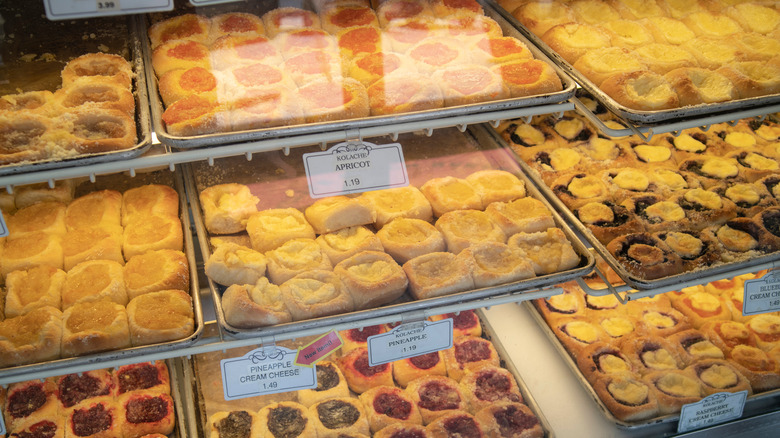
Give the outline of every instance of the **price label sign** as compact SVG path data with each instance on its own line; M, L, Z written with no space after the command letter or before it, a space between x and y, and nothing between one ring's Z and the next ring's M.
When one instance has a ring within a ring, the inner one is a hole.
M776 270L772 270L759 279L745 280L743 306L743 315L752 315L776 311L780 311L780 271Z
M298 351L280 347L272 348L259 348L251 351L239 358L224 359L220 361L224 396L225 400L232 400L270 394L316 388L317 384L315 367L307 367L295 365L294 361Z
M389 332L367 337L367 345L369 366L374 366L450 348L453 346L453 319L449 318L434 322L428 321L400 325Z
M173 0L44 0L44 4L46 15L49 20L60 20L85 18L116 15L135 14L164 11L168 11L172 10L174 5Z
M311 197L318 198L405 186L410 185L401 145L397 143L380 145L359 141L338 143L326 151L304 154L303 159Z
M727 422L741 417L747 397L747 390L735 393L730 393L726 392L713 394L697 402L682 406L677 432L682 433Z

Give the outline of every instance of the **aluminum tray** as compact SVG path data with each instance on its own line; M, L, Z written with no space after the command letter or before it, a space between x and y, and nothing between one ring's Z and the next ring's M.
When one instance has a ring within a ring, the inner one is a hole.
M214 377L222 374L219 365L221 359L240 356L257 347L246 348L210 353L206 355L198 355L186 363L184 371L185 382L192 382L183 389L192 397L193 403L187 404L186 409L192 409L186 413L198 425L192 425L190 431L195 436L208 436L204 429L208 424L208 419L214 412L241 409L256 411L261 407L272 402L295 400L295 393L291 392L241 399L228 402L221 397L222 383L221 379ZM554 433L548 421L518 371L496 333L481 310L476 310L483 327L483 337L492 342L500 358L500 366L508 370L516 380L525 404L532 410L537 417L544 431L545 438L554 438ZM279 345L293 349L311 342L315 337L298 339L293 342L278 343ZM204 394L203 389L204 384L210 386L206 392L215 396L210 398ZM332 361L333 357L328 357L324 360Z
M148 77L149 95L151 99L152 120L157 137L164 143L177 148L190 148L228 144L333 131L350 131L370 127L387 127L385 134L393 133L393 125L412 122L422 122L434 119L454 118L458 116L471 115L564 102L573 97L577 84L543 53L532 44L497 12L493 6L482 1L486 15L496 20L501 26L506 36L512 36L525 42L536 58L548 62L558 74L563 84L563 90L555 93L527 97L499 100L490 102L387 116L375 116L366 118L340 121L251 130L183 137L168 134L161 118L164 108L158 92L156 76L152 68L150 47L148 38L142 38L146 76ZM261 5L255 5L253 12L262 13L273 8L279 3L275 0L264 0ZM225 11L216 6L208 9L209 14ZM486 114L483 123L495 119ZM141 30L145 36L146 22ZM231 10L235 10L236 6L228 6Z
M93 164L135 158L148 150L152 143L148 88L144 71L142 46L139 37L138 20L135 16L103 18L77 21L51 22L45 18L42 2L1 2L0 7L0 17L6 17L5 27L0 23L0 39L4 44L0 46L0 91L1 95L17 93L20 88L25 91L44 90L53 91L61 86L60 72L66 60L85 53L104 51L121 55L130 60L135 76L134 92L136 111L135 120L138 142L132 147L124 150L84 155L63 159L45 159L32 162L15 163L0 166L0 176ZM20 60L23 55L39 56L31 61ZM46 54L52 55L57 61L49 61Z
M579 369L574 359L572 358L547 324L532 302L528 301L523 303L527 310L561 356L565 363L569 367L585 390L595 402L608 421L612 422L622 429L641 429L656 426L660 428L653 433L668 432L676 432L679 414L669 414L642 421L628 422L617 419L602 402L591 385ZM776 389L749 396L746 401L742 417L743 418L775 410L780 399L780 389Z
M248 184L266 208L289 207L303 208L313 202L309 197L301 154L312 151L308 148L298 148L290 152L289 158L278 151L257 155L249 163L243 156L217 160L212 168L205 163L191 163L185 170L188 196L191 201L194 221L204 261L211 255L210 236L205 227L198 194L205 188L217 184L232 182ZM544 202L552 212L558 227L562 229L580 257L580 262L577 267L567 271L436 298L398 303L373 309L255 329L242 329L231 326L225 320L220 298L225 289L208 279L219 325L231 335L241 338L267 336L303 330L329 327L334 324L354 321L469 301L474 301L474 307L481 307L477 300L511 293L547 287L589 274L595 265L595 259L556 212L546 202L534 185L525 180L528 194ZM404 147L405 160L412 185L419 186L430 178L442 176L465 176L477 170L492 168L508 170L524 179L508 149L499 147L490 137L489 130L482 125L475 125L464 134L453 128L438 131L430 138L420 135L408 134L400 136L399 141ZM387 137L373 140L379 143L392 143ZM285 190L294 191L293 199L286 196ZM428 166L420 169L424 162Z
M92 369L101 368L101 363L108 361L121 361L132 363L130 359L143 356L149 357L157 353L170 351L190 346L198 340L202 333L204 325L203 315L200 300L193 234L190 225L189 211L181 174L162 170L160 171L139 173L132 179L123 174L118 174L98 177L95 183L86 182L76 187L76 196L97 190L112 189L121 191L146 184L164 184L175 188L179 195L180 203L180 219L183 225L184 251L187 257L190 271L190 294L192 298L195 323L194 332L184 339L151 345L97 353L71 358L63 358L41 363L4 368L0 368L1 382L7 382L21 380L30 375L57 375L57 370L64 368Z
M496 4L495 0L485 0L491 3L502 17L518 29L520 33L528 39L545 54L568 75L605 105L615 115L633 123L644 126L660 125L668 121L678 122L688 120L693 120L714 115L778 104L780 100L780 94L775 94L753 98L739 99L717 104L702 104L666 110L650 111L642 111L629 108L617 102L603 91L551 48L536 35L531 32L515 18L512 16L511 12Z
M652 289L681 284L699 279L703 276L713 276L721 274L725 276L736 269L748 269L762 264L780 260L780 251L747 260L734 262L722 263L709 268L686 272L652 280L640 278L628 272L617 259L612 256L607 249L592 233L552 191L540 178L537 172L530 168L520 157L515 157L521 169L553 206L565 217L567 221L590 245L625 282L629 286L635 289ZM493 130L491 134L496 142L505 144L504 140Z

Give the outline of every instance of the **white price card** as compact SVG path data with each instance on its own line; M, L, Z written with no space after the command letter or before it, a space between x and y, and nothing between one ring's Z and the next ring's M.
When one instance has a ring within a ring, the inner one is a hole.
M172 10L174 5L173 0L44 0L46 15L49 20L60 20L84 18L118 15L147 13L151 12L168 11Z
M689 404L682 406L677 432L682 433L727 422L741 417L747 397L747 390L735 393L731 393L725 392L713 394L704 398L698 402Z
M397 143L380 145L359 141L350 141L337 144L325 151L304 154L303 159L311 197L318 198L405 186L410 185L401 145Z
M295 366L294 361L298 351L276 346L255 349L240 357L220 360L224 396L225 400L232 400L262 395L316 388L317 384L315 367Z
M367 337L368 358L369 366L374 366L450 348L453 346L453 318L449 318L438 321L424 321L416 323L403 324L395 327L392 331Z
M5 237L9 235L9 231L4 218L4 216L1 211L0 214L0 237Z
M745 281L744 289L743 310L743 315L752 315L776 311L780 311L780 271L776 270L772 270L760 278Z

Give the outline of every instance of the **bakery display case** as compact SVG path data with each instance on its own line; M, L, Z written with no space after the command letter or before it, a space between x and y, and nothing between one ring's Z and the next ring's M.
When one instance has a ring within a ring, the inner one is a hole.
M109 367L116 368L142 361L163 360L181 373L171 371L171 379L183 384L172 392L177 412L176 429L167 436L206 436L212 414L232 411L235 405L219 399L219 390L206 386L218 382L215 358L260 346L298 345L329 330L364 329L396 321L417 322L436 313L466 314L468 309L481 308L482 321L501 358L501 366L512 374L528 407L539 420L545 436L653 436L676 433L677 414L659 415L638 424L614 419L576 365L579 354L570 354L531 305L516 305L520 301L566 296L573 280L592 297L614 301L627 310L641 297L775 267L777 253L771 251L750 260L726 260L714 267L685 272L648 285L615 262L598 265L597 273L606 278L624 277L595 289L587 275L598 256L610 256L605 243L547 186L554 173L549 168L569 162L571 151L584 152L583 141L614 142L625 153L619 167L645 171L671 168L667 163L645 163L636 151L660 147L669 150L675 164L707 157L677 148L676 139L700 138L699 133L683 129L702 125L713 139L712 152L737 164L739 177L751 184L768 177L746 154L754 153L775 161L771 151L774 116L764 117L779 110L775 93L711 105L696 105L693 111L676 109L645 112L626 107L560 61L560 55L545 50L538 37L524 32L521 22L499 7L503 2L480 1L484 16L498 24L502 35L519 39L537 60L549 61L562 86L555 92L461 104L388 116L380 114L345 120L318 120L294 125L253 127L224 133L201 133L191 136L172 136L161 119L168 105L154 66L149 32L156 23L191 12L218 24L217 16L254 21L276 6L289 6L289 2L237 2L200 8L178 1L176 12L89 20L81 27L45 21L39 25L59 29L43 34L74 36L73 43L20 38L15 26L26 20L10 20L4 9L3 74L10 74L9 88L3 90L2 118L15 111L33 112L47 94L24 94L44 90L52 92L51 103L76 102L87 94L84 89L70 88L60 73L67 62L85 53L105 52L120 55L132 69L136 143L128 149L106 154L9 164L7 173L0 170L0 184L15 196L22 195L26 184L43 183L53 188L78 177L79 195L160 183L176 189L180 197L180 217L191 286L186 289L193 304L193 332L177 341L114 350L0 369L0 383L10 384ZM249 236L211 234L200 194L210 186L239 183L250 187L250 196L258 196L260 210L288 207L303 212L316 201L308 196L300 156L339 142L365 139L381 144L401 142L414 186L421 187L427 180L445 176L463 179L481 170L506 170L520 178L530 197L544 204L575 250L578 260L576 268L439 297L416 300L408 293L384 306L247 329L228 323L223 300L226 289L207 278L204 264L219 243L252 244ZM753 392L740 419L699 430L697 434L771 434L778 423L777 392L773 389ZM546 138L556 138L555 144L517 154L520 160L508 153L514 145L484 123L501 130L514 123L519 139L530 125ZM771 182L755 206L734 201L738 216L751 218L775 210ZM743 150L725 140L730 134L750 130L762 147ZM571 131L573 119L595 121L586 139ZM722 199L737 180L708 184ZM21 16L38 9L36 5L4 5ZM305 1L292 5L316 12L322 1ZM634 123L616 122L604 113L604 107ZM271 398L243 408L255 415ZM61 117L47 112L44 125L48 130ZM609 170L611 165L600 168L587 158L587 171ZM756 240L770 246L770 229ZM559 122L569 138L556 137ZM301 394L286 393L280 399L300 399ZM639 132L644 135L624 139L610 138ZM596 96L601 105L582 94L584 89ZM720 293L724 307L736 303ZM464 48L443 45L463 56ZM38 81L38 71L46 71L45 82ZM95 70L74 81L86 82ZM534 153L543 151L549 156L538 160ZM563 114L576 107L581 115ZM204 357L212 368L202 371ZM427 2L431 9L445 1ZM613 8L621 2L602 2ZM747 119L728 127L734 119ZM630 285L616 285L627 278ZM204 402L203 393L214 395Z

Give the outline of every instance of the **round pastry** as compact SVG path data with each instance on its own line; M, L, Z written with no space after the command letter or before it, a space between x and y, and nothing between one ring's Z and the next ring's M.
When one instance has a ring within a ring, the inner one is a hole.
M394 73L413 73L417 70L408 58L400 54L387 51L377 51L375 52L362 54L350 60L347 68L349 76L361 82L365 87L369 88L374 83L381 79Z
M102 53L89 53L78 57L68 62L63 69L61 73L63 87L67 87L81 78L103 78L127 89L131 89L134 74L130 64L122 57L118 55Z
M342 57L346 59L351 59L361 55L376 53L380 52L383 48L382 32L378 27L372 26L357 26L344 29L340 31L336 34L336 41L341 53Z
M295 89L295 82L280 68L262 63L252 63L254 64L242 65L226 70L221 78L224 82L224 87L223 92L228 99L237 101L250 98L259 93L251 88L256 87L262 89L268 88Z
M494 202L508 202L516 199L525 197L526 192L524 183L518 179L515 175L507 171L491 169L474 172L465 178L482 198L482 205L486 206Z
M344 287L340 280L331 270L309 270L297 275L281 284L280 288L284 302L295 320L300 320L349 312L354 310L354 305L351 297Z
M725 359L723 351L714 344L698 330L694 329L689 329L671 335L668 339L676 348L685 365L690 365L701 360L718 359Z
M171 70L178 69L187 69L195 67L201 67L208 70L211 66L209 48L204 44L196 41L188 40L173 40L156 47L152 53L152 63L154 70L158 77Z
M433 78L439 85L442 91L445 107L464 105L487 101L506 99L510 96L509 89L504 83L502 75L484 66L472 64L443 66L433 71Z
M597 321L608 337L613 341L634 333L640 333L644 331L644 325L633 316L629 315L615 314L610 314L613 312L606 311L597 316Z
M723 248L722 258L725 260L734 260L743 257L754 257L766 251L768 246L767 237L759 224L754 220L747 218L737 218L727 221L723 226L707 228L703 232L709 234L721 244Z
M275 38L275 42L283 57L287 59L296 54L303 52L315 50L320 50L332 53L338 53L335 39L325 31L317 28L304 28L281 33Z
M248 284L238 283L229 286L222 295L221 303L226 323L237 328L254 328L285 323L292 321L292 316L284 301L279 287L269 282L267 278L261 276L256 282Z
M384 385L389 386L393 386L393 377L392 364L385 363L380 365L372 366L368 366L368 353L366 348L356 348L338 359L337 363L346 379L349 388L355 393L360 394L374 387Z
M744 345L752 347L756 347L757 343L757 337L742 323L734 321L712 321L704 324L700 329L703 335L707 337L728 356L733 349L739 345Z
M356 310L375 308L380 305L390 303L401 297L406 290L408 283L406 275L402 269L392 257L382 251L362 251L338 263L334 268L334 273L340 277L345 287L353 299Z
M747 182L752 183L769 175L776 174L780 169L780 165L776 159L757 152L747 151L740 151L729 154L729 158L734 158L740 166L740 174Z
M261 436L271 436L275 438L315 438L318 436L316 419L312 418L311 411L304 405L291 401L283 401L263 406L257 413L257 427Z
M633 211L630 211L622 205L617 205L608 201L603 202L594 202L588 203L573 211L574 215L586 226L601 243L605 245L615 238L625 234L640 232L643 228L641 223L638 219Z
M345 354L355 349L360 348L367 349L367 338L373 336L387 332L386 326L382 324L377 325L369 326L346 330L343 330L339 332L342 342L341 353Z
M370 111L368 95L364 86L352 78L345 78L338 80L323 79L314 81L303 86L298 91L300 96L306 122L310 123L368 117ZM342 92L333 92L340 89Z
M274 38L280 33L309 28L317 29L321 27L319 18L317 14L308 10L292 7L282 7L272 9L264 14L262 17L266 33L270 38Z
M511 11L512 15L524 26L534 34L538 36L544 35L550 28L557 25L576 21L574 14L568 5L561 2L556 1L552 2L527 2Z
M476 419L473 415L463 411L454 411L438 418L429 424L426 428L433 438L458 437L464 437L481 438L485 436L485 432L480 421Z
M529 196L505 202L492 202L486 206L485 212L495 224L499 226L506 236L511 236L520 232L531 233L545 231L549 228L555 227L555 222L549 208L542 202L534 198Z
M521 232L510 237L507 244L510 248L517 248L523 251L530 261L536 275L545 275L571 269L577 266L580 261L580 257L575 251L571 243L560 228L549 228L544 232L527 233Z
M393 376L396 383L402 388L406 388L409 382L421 377L434 375L439 376L447 376L447 372L445 362L441 351L434 352L408 358L393 362Z
M247 221L246 226L254 250L264 253L276 249L286 242L295 238L315 239L315 231L308 222L301 211L294 208L287 208L283 209L267 209L251 215Z
M551 27L545 34L541 35L541 39L552 49L570 64L574 64L579 58L589 50L611 46L610 35L603 29L595 25L574 22L570 22ZM608 5L601 3L605 7L609 8Z
M66 357L72 357L92 353L125 348L130 347L130 340L127 314L124 307L107 299L96 300L79 302L68 308L62 313L62 324L63 328L61 344L61 356Z
M696 37L696 34L684 23L677 17L655 16L657 17L650 17L644 20L645 27L653 36L656 42L675 45L680 45L687 41Z
M374 225L377 229L380 229L393 220L399 218L413 218L431 222L433 217L431 205L419 189L413 186L405 186L407 187L392 188L388 189L365 192L360 195L359 199L365 202L375 212L376 218Z
M6 293L4 307L4 316L8 318L20 316L36 308L51 306L59 309L61 291L66 275L64 271L52 267L41 265L25 270L19 270L11 272L5 277Z
M241 65L247 65L261 62L270 65L277 65L281 64L282 60L281 54L269 38L258 35L228 35L218 39L210 46L211 62L212 68L218 70L231 69ZM162 76L158 82L159 84L162 80Z
M248 186L240 184L231 183L215 185L204 189L199 196L204 215L204 220L207 230L213 234L231 234L245 230L247 220L252 214L257 212L257 204L260 200L255 196L253 196Z
M457 338L463 336L474 336L478 337L482 335L482 327L478 315L472 310L466 310L455 313L450 313L431 316L428 320L433 321L439 321L445 319L453 319L453 336Z
M464 210L469 209L480 210L483 208L481 198L474 187L464 179L447 176L448 177L432 178L425 182L420 188L423 193L430 203L433 210L434 216L438 217L447 212L455 210Z
M371 114L376 116L436 109L444 107L444 97L440 88L434 80L418 73L399 72L384 77L371 84L367 90Z
M448 349L443 352L445 364L447 368L448 376L456 381L460 381L464 374L471 370L478 368L484 365L490 365L499 366L499 361L498 354L490 341L482 338L470 336L464 336L455 339L453 343L453 348Z
M318 243L314 239L298 238L287 241L277 248L265 254L268 259L267 268L267 274L270 280L275 284L280 285L299 274L309 272L313 270L332 270L332 265L329 259Z
M684 364L675 346L663 337L656 335L643 336L633 335L621 339L619 346L631 362L634 368L642 375L656 371L682 369Z
M657 307L653 308L644 309L637 315L645 327L650 334L665 337L684 330L692 328L687 317L678 311L669 307Z
M400 264L404 264L408 261L426 254L436 252L445 252L446 244L442 235L433 225L421 219L401 217L394 220L380 229L376 234L385 250L392 257Z
M583 173L577 173L575 174L565 174L555 180L552 184L551 188L556 195L569 209L574 210L586 204L593 202L600 202L606 200L609 195L609 191L605 183L599 178L594 175L590 175Z
M173 432L176 423L174 401L169 394L136 394L125 394L117 400L119 406L120 418L123 424L123 432L129 436L153 436L157 434L164 436Z
M404 54L412 47L429 37L436 35L441 30L439 25L433 20L424 17L422 18L401 19L391 22L384 30L384 37L393 51L397 53Z
M694 292L692 293L683 293L679 299L675 299L671 302L675 308L687 317L693 327L699 329L705 322L719 320L731 320L731 313L725 305L721 298L705 292Z
M745 217L752 217L768 208L775 206L776 202L773 196L760 184L741 183L737 182L729 185L725 185L714 189L721 196L730 200L735 203L738 216Z
M386 28L395 22L402 20L406 20L420 18L433 18L433 12L429 5L415 0L388 0L380 3L376 9L376 13L380 24L382 28Z
M457 66L466 64L472 61L468 52L454 40L442 37L434 37L432 38L426 38L406 51L406 55L412 59L421 73L433 73L451 66Z
M535 300L536 307L542 315L549 325L553 325L557 319L563 318L567 318L571 316L578 317L586 317L590 311L586 306L582 292L578 288L570 287L564 287L562 294L555 295L548 298Z
M484 64L501 64L515 60L532 59L533 55L525 44L516 38L510 37L499 36L497 37L487 37L480 40L473 46L472 57L476 63Z
M770 313L766 313L755 316L745 323L747 327L756 337L758 347L765 351L769 351L778 345L778 341L780 341L780 316Z
M682 48L689 51L698 61L699 67L712 70L715 70L727 64L741 60L743 55L736 43L728 38L720 38L705 36L700 36L684 42L681 46Z
M437 220L435 224L436 228L441 232L447 245L448 251L458 255L462 250L479 243L490 242L505 243L506 237L499 227L491 221L487 214L479 210L455 210L442 214Z
M619 103L629 108L642 111L654 111L675 108L679 106L679 100L676 93L664 77L654 72L642 71L634 71L628 73L612 75L601 82L600 88Z
M681 258L684 271L690 271L711 266L719 262L721 258L721 253L719 245L712 239L711 235L704 233L698 233L691 231L672 231L655 233L654 236L661 240Z
M316 363L317 387L313 389L306 389L298 391L297 395L299 403L307 407L309 407L321 401L333 398L349 396L349 389L342 373L335 363L324 360Z
M137 137L134 119L123 111L106 109L99 112L95 112L87 108L77 108L61 115L58 120L67 131L66 136L70 148L84 154L94 154L121 150L130 148L136 145Z
M367 414L369 424L372 433L375 433L390 425L403 423L422 424L422 418L418 409L414 402L406 392L399 388L391 386L376 386L361 394L359 398L363 405L364 409Z
M609 34L612 47L623 47L630 50L634 50L645 45L652 44L654 40L652 34L639 22L629 19L621 19L602 23L599 27Z
M578 316L572 317L562 317L551 321L551 327L552 331L570 354L575 357L581 354L584 349L597 342L606 342L607 336L599 324L597 324Z
M213 281L226 287L235 284L244 285L255 284L259 279L265 276L267 260L265 256L261 253L234 243L225 243L218 246L205 263L205 274ZM135 257L128 262L128 266L134 260L145 255Z
M191 296L184 291L172 290L153 292L136 297L128 303L127 310L131 341L133 346L153 344L183 339L191 335L194 331L194 314Z
M371 435L376 438L402 438L406 437L427 438L432 438L432 435L426 427L419 424L409 423L394 423Z
M113 396L117 389L113 380L112 375L109 371L104 369L71 374L56 377L55 382L57 386L56 396L63 408L69 408L84 400L89 398L109 395Z
M718 69L717 72L727 77L733 84L738 94L739 98L744 99L780 93L780 67L760 61L745 61L741 62L729 63Z
M544 431L538 419L528 406L520 403L501 401L484 408L475 414L475 418L482 424L485 431L485 436L489 438L509 437L530 438L540 438L544 436Z
M161 393L171 393L169 371L164 361L158 360L153 362L146 362L120 366L114 370L114 376L117 395L132 392Z
M694 56L689 52L677 46L669 44L651 43L637 48L636 52L639 56L640 60L645 63L650 71L659 74L664 75L671 71L682 68L696 67L697 62Z
M18 430L40 419L48 419L52 421L58 417L59 405L56 395L57 388L52 378L43 380L33 380L20 382L9 385L3 404L4 423L8 431Z
M588 50L574 63L573 67L578 70L588 79L599 87L608 77L624 73L629 73L644 70L646 66L642 63L636 55L624 48L618 47L608 47L596 49Z
M754 393L771 390L780 387L780 367L777 361L770 356L764 351L757 347L741 344L735 346L727 355L728 361L743 375L749 380Z
M638 421L656 417L659 413L657 400L655 394L645 382L629 374L623 373L618 373L600 377L593 385L594 389L602 402L616 418L622 421Z
M0 164L6 164L29 160L34 160L44 156L43 146L48 139L47 134L55 131L50 120L37 114L23 113L19 114L13 113L6 114L0 114Z
M322 28L333 35L337 34L342 30L358 26L366 26L379 27L379 22L377 16L370 7L356 6L347 5L343 6L335 5L326 9L320 13Z
M167 132L171 135L182 137L214 133L226 129L229 123L224 113L224 108L213 101L198 95L190 95L175 102L166 108L162 115L162 119L165 124Z
M259 420L255 412L250 412L241 410L227 412L223 411L215 413L209 417L208 422L210 425L210 438L220 438L224 435L239 434L237 435L253 438L263 436L259 426Z
M500 64L492 69L499 75L508 89L511 97L523 97L541 94L547 94L561 91L563 87L560 79L554 69L548 63L535 59L523 59Z
M593 384L599 379L605 376L620 374L634 374L638 371L628 356L621 351L617 346L604 342L595 342L584 349L580 355L574 357L578 367L587 380Z
M155 23L149 28L148 33L151 42L152 50L171 40L186 40L197 41L203 43L207 43L209 39L210 20L206 17L194 14L183 14Z
M421 413L424 424L429 424L437 418L450 413L455 410L462 411L466 411L466 402L457 382L447 377L439 376L424 376L409 382L406 390L414 402Z
M210 20L211 24L209 32L209 38L212 42L225 35L261 35L265 33L264 24L260 17L248 13L232 12L212 16Z
M731 364L725 360L713 359L706 359L695 363L689 366L686 370L690 370L698 377L705 395L709 395L721 392L734 392L747 391L749 396L753 393L750 382Z
M515 379L509 371L494 365L487 364L474 368L469 369L459 383L465 397L471 412L476 412L497 402L503 401L523 403L523 398Z
M635 233L625 235L617 238L607 244L607 248L611 255L620 262L623 267L633 275L648 280L674 275L680 272L682 263L681 259L661 241L646 233Z
M499 242L492 242L485 241L470 244L457 255L463 259L470 270L475 287L480 288L513 282L534 277L535 273L534 267L525 252Z
M168 249L181 251L183 247L183 234L181 220L176 217L150 216L141 220L136 220L130 223L124 228L123 240L123 253L127 261L134 256L150 250L157 250Z
M414 258L404 263L403 268L409 281L409 291L415 299L426 299L466 291L474 288L474 282L471 276L470 271L464 260L449 252L432 252Z
M643 379L647 384L655 393L656 399L658 400L659 412L663 414L668 414L679 412L682 406L699 401L704 396L704 391L700 382L696 375L690 370L665 370L663 371L656 371L646 375Z

